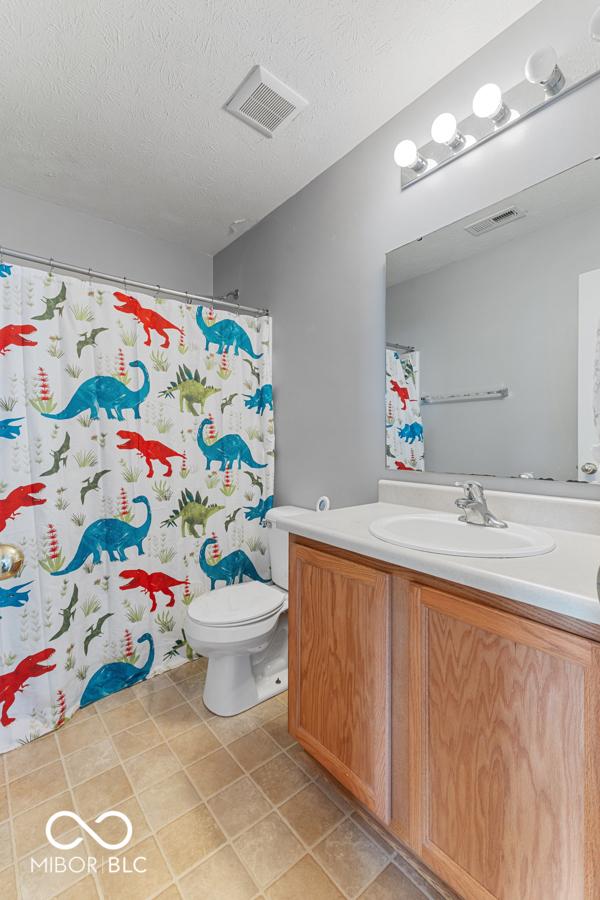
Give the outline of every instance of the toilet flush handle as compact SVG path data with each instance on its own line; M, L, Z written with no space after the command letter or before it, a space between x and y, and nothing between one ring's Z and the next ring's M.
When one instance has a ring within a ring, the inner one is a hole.
M4 580L9 578L16 577L20 574L24 563L24 555L21 548L10 544L0 544L0 580Z

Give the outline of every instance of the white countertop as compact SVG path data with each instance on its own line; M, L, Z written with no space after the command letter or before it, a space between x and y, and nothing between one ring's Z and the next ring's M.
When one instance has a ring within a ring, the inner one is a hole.
M532 557L497 559L458 557L406 549L373 537L368 530L369 524L379 518L395 514L429 511L411 506L379 502L371 504L332 510L323 513L309 512L282 520L277 526L295 534L376 559L509 598L595 624L600 624L600 605L597 588L597 575L600 564L600 535L575 531L544 528L554 539L557 548L549 554Z

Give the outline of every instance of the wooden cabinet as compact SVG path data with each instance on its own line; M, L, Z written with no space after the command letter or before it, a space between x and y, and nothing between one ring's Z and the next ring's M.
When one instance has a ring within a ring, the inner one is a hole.
M491 606L485 594L478 603L473 592L399 569L294 538L291 545L290 622L290 729L300 743L459 895L474 900L597 900L600 891L600 643Z
M371 568L336 558L303 546L296 546L290 560L289 661L289 711L290 729L304 747L369 809L384 821L389 819L390 791L390 742L389 738L390 644L389 628L390 576Z
M497 898L505 900L558 900L600 896L600 885L595 878L594 841L600 799L594 773L600 762L590 751L598 742L597 647L590 641L428 588L417 588L418 644L412 657L413 683L419 685L420 728L413 738L420 743L421 839L420 855L427 864L460 893L474 900Z

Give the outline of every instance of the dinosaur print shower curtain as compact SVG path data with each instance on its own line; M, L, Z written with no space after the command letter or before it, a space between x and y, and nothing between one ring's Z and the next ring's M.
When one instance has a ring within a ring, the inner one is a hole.
M273 501L273 460L274 448L270 319L237 316L29 268L0 265L0 542L22 546L26 562L20 576L0 582L0 753L61 725L80 707L191 658L183 627L186 607L198 594L246 577L268 579L269 565L263 520Z
M420 356L419 351L401 352L389 346L386 350L386 467L396 470L424 470L424 441L420 394Z

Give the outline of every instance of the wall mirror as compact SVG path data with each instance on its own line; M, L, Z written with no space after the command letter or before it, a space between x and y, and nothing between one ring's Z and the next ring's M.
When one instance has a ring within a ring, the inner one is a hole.
M592 159L387 254L386 331L386 464L389 469L579 481L600 484L600 160Z

